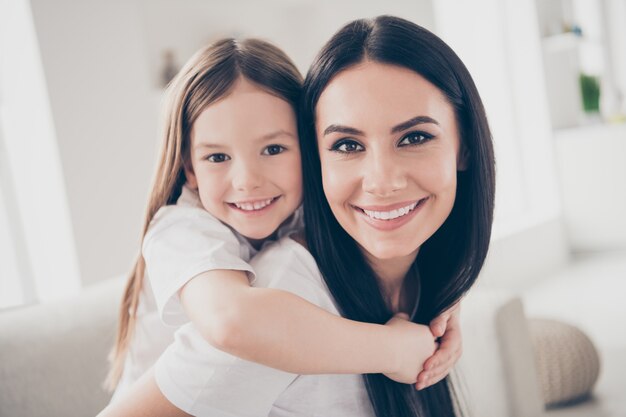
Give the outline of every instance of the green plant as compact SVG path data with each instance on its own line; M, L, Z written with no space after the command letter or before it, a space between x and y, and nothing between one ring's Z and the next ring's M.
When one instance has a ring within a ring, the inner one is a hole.
M583 108L586 113L595 113L599 112L599 106L600 88L599 77L581 73L579 77L579 80L582 97L583 104Z

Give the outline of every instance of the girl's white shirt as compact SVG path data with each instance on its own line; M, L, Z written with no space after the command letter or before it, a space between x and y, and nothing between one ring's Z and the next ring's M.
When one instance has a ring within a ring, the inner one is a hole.
M254 282L255 271L248 262L258 251L242 236L206 211L201 204L197 191L184 186L176 204L163 207L154 215L143 241L142 252L146 264L145 277L136 316L135 329L126 359L123 374L112 398L113 402L153 365L168 345L174 341L174 332L183 324L188 322L179 299L179 290L190 280L201 273L212 270L222 269L246 271L250 280ZM277 238L302 229L302 211L300 207L289 220L278 229Z
M174 405L192 415L212 417L259 417L263 416L280 417L294 416L355 417L367 417L374 416L362 376L353 374L335 375L296 375L244 360L221 351L208 344L191 324L187 323L176 332L174 343L169 346L155 365L155 377L161 391ZM302 297L334 314L340 315L313 257L306 249L292 239L286 237L266 247L250 262L256 273L255 286L282 289Z

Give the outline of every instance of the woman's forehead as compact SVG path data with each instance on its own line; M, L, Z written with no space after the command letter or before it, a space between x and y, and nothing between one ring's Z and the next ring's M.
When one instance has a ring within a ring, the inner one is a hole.
M325 129L327 125L336 124L348 125L361 124L371 124L392 125L419 116L426 116L436 120L442 125L454 123L454 110L441 91L418 73L403 67L369 61L366 61L339 73L329 82L321 94L316 107L316 127L318 131Z

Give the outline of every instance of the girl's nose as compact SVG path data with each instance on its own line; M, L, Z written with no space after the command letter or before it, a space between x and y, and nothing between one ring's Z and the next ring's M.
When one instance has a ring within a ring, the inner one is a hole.
M261 170L253 163L244 163L237 164L234 168L236 172L234 173L232 182L233 188L239 191L251 191L260 188L263 182L263 176Z
M387 197L392 195L397 191L404 189L407 185L406 173L403 164L397 161L390 153L372 152L371 157L364 167L364 172L362 185L364 192L381 197Z

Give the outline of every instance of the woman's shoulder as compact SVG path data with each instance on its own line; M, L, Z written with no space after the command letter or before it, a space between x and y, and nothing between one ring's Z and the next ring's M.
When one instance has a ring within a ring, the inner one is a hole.
M282 289L304 296L303 293L315 293L318 300L317 304L327 304L329 293L315 259L306 247L304 235L292 235L280 239L265 247L251 262L256 274L255 286Z
M282 274L288 274L299 273L305 275L318 275L319 271L313 257L306 247L306 241L304 237L301 233L295 233L281 238L264 246L262 250L256 255L252 261L256 268L267 269L273 271L273 276L279 276Z

